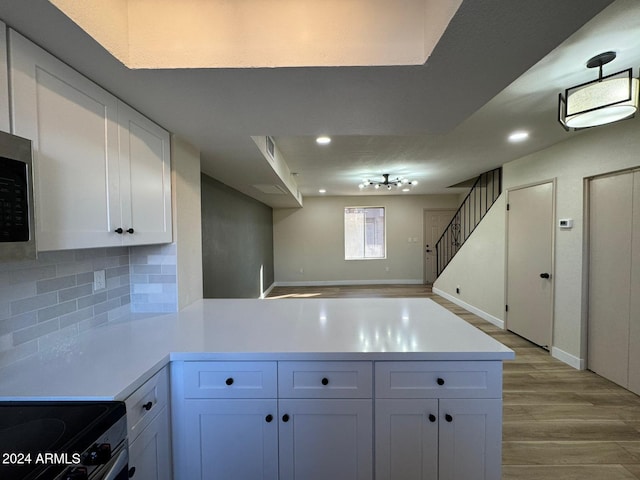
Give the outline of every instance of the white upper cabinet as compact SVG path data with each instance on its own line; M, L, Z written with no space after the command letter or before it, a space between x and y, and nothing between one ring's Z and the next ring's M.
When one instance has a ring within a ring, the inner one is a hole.
M114 96L14 31L10 31L9 41L11 97L14 133L33 141L34 161L37 246L40 251L171 242L171 233L169 151L169 134L122 103Z
M6 39L6 25L0 21L0 131L10 132L9 99L8 76L7 50Z
M118 114L120 149L120 178L121 222L124 233L123 239L126 245L136 245L172 242L171 205L170 138L169 133L122 102L118 103Z

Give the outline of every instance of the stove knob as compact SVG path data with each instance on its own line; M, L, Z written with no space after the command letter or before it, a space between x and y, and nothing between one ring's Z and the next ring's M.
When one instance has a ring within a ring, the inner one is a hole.
M67 471L64 475L63 480L88 480L88 473L86 467L73 467Z
M111 456L111 446L107 442L102 444L96 444L90 448L88 452L84 455L82 463L85 465L101 465L106 463L110 460Z

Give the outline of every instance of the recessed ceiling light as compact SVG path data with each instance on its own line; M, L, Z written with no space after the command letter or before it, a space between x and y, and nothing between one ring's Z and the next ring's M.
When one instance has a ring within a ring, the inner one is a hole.
M525 140L529 137L529 133L526 131L515 131L509 135L508 140L511 142L520 142Z
M323 194L326 193L326 189L319 189L319 193Z
M331 142L331 138L327 136L320 136L316 138L316 142L321 145L326 145L330 143Z
M408 192L411 190L408 188L403 188L402 191L404 192Z

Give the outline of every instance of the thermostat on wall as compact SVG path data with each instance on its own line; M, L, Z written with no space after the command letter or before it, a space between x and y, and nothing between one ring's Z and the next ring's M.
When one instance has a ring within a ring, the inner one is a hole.
M562 229L571 229L573 226L573 219L560 219L559 222L559 227Z

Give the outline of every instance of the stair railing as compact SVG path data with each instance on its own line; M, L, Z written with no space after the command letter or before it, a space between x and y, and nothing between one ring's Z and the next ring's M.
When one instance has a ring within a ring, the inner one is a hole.
M477 178L471 189L436 244L436 262L437 276L439 276L462 246L502 192L502 169L498 168L482 174Z

